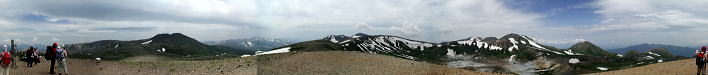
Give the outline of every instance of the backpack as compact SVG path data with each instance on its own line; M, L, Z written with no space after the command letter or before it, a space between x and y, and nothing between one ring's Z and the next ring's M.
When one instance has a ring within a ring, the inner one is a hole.
M64 50L62 49L56 49L56 50L55 54L56 52L55 56L56 54L55 58L58 59L64 59L65 57L63 54Z
M704 53L702 52L700 52L698 53L696 58L701 59L704 57Z
M9 65L11 62L11 56L9 52L2 52L2 63L1 64L5 66L5 65Z

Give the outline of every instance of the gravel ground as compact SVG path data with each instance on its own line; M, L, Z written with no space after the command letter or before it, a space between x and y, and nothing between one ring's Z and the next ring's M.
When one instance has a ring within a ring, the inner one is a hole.
M172 61L150 62L135 62L113 61L100 61L88 59L68 59L70 75L256 75L256 68L254 64L255 60L251 57L247 57L245 58L238 58L217 60L205 61ZM43 62L33 67L24 66L25 62L18 62L18 68L11 70L11 74L16 75L49 75L49 63Z
M479 72L468 70L453 68L422 62L414 61L388 56L358 52L336 51L324 51L322 52L303 52L287 53L268 55L262 55L257 57L258 63L258 74L261 75L353 75L425 75L489 75L494 73Z
M668 62L652 64L638 67L620 70L611 71L607 72L593 73L587 75L695 75L697 71L696 70L695 59L683 59L685 60L680 60Z

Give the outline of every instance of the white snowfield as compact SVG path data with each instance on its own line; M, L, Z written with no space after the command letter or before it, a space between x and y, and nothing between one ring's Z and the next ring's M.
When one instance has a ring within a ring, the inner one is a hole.
M576 58L571 58L570 60L569 58L569 63L573 64L581 62Z
M446 55L450 56L454 56L455 54L454 50L450 49L447 49L447 51Z
M280 53L290 52L290 50L288 50L292 47L284 47L286 48L282 48L270 51L266 52L258 53L256 55L273 54Z
M151 43L153 41L151 40L147 41L142 43L141 44L145 45Z
M512 49L517 49L518 50L517 42L518 43L514 38L509 38L509 40L513 45L513 46L508 48L508 51L511 52L514 50Z
M242 57L248 57L252 55L241 55L243 56L239 56Z
M161 49L156 50L159 52L166 52L166 49L165 48L161 48Z
M573 54L572 49L568 49L570 50L562 51L565 53L569 55L582 55L584 54L574 53Z
M650 56L645 56L645 58L650 59L656 59L654 57Z
M602 67L597 67L597 69L605 71L606 70L608 70L608 68Z
M650 54L657 56L661 56L661 55L651 52L647 52Z

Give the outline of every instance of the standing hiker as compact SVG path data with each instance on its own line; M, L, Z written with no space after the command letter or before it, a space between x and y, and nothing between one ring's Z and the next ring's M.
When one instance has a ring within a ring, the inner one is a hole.
M57 53L55 57L58 62L59 75L62 75L62 73L64 74L68 74L67 63L65 62L67 62L65 58L66 58L67 54L67 52L68 51L64 50L63 45L59 47L57 47L56 53Z
M11 58L11 56L9 52L7 50L7 45L3 45L2 50L3 48L3 52L1 53L0 54L1 58L0 56L0 68L2 68L2 73L0 73L2 75L9 75L9 69L10 69L9 67L11 62L12 62L10 58Z
M705 68L706 60L705 62L706 54L706 46L703 46L700 51L697 51L696 53L696 57L695 55L696 59L697 71L697 75L701 75L705 74Z
M29 67L33 67L33 64L35 60L33 55L34 53L34 47L33 48L31 45L29 49L25 51L25 55L23 60L25 61L27 66Z
M34 57L30 60L33 60L34 63L33 64L35 65L41 62L41 60L39 54L39 50L38 52L37 48L33 48L32 51L32 57Z
M55 64L56 62L54 57L55 57L56 52L56 48L58 44L59 43L53 43L53 45L52 46L48 46L46 51L45 58L49 60L50 62L50 74L54 74L54 70Z

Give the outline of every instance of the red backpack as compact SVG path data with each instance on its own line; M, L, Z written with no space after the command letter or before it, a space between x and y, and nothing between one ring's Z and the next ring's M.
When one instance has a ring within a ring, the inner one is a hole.
M8 65L10 64L11 60L10 61L11 57L10 53L6 52L2 52L3 56L2 57L2 63L1 63L3 66Z
M700 52L697 54L697 58L702 59L704 56L704 52Z

